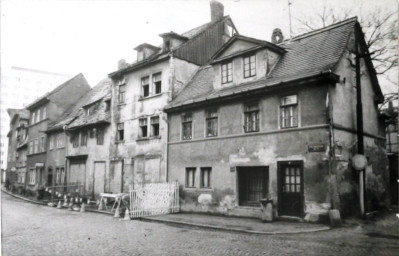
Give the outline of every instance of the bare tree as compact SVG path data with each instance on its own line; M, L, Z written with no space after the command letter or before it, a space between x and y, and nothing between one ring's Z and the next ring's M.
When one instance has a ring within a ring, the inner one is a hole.
M381 75L385 74L390 70L398 66L398 57L397 46L398 38L397 31L398 29L396 11L389 11L380 9L376 9L364 16L359 16L358 20L362 27L365 37L367 46L376 71L377 75ZM328 26L351 17L353 15L352 10L346 9L335 9L326 5L324 5L321 11L317 12L313 15L296 18L296 21L300 24L296 31L300 32L307 32Z

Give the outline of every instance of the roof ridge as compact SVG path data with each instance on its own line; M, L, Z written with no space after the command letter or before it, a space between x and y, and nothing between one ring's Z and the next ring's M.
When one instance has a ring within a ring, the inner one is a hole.
M305 38L316 34L324 32L327 30L328 30L342 26L354 21L357 21L357 16L355 16L339 22L338 22L322 28L316 29L311 31L297 36L290 39L286 40L279 44L277 44L278 46L287 44L288 43L292 41L293 41Z

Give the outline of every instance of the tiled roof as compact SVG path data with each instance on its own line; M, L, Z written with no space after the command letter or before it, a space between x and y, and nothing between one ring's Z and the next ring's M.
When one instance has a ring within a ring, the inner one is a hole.
M259 80L220 90L214 90L213 85L214 74L212 66L201 67L185 87L165 109L169 109L198 102L241 93L294 80L331 72L339 60L345 49L350 34L353 30L356 22L356 18L352 18L325 28L305 34L284 42L278 45L287 51L281 58L268 77L260 78Z
M48 131L51 131L61 129L66 125L69 127L85 124L89 124L94 123L98 121L109 120L109 117L105 118L106 115L97 109L94 112L91 116L85 116L84 111L81 111L82 107L89 105L100 100L104 101L111 98L111 88L112 82L110 78L105 78L102 80L88 92L79 99L78 102L64 112L62 116L55 122L49 125Z

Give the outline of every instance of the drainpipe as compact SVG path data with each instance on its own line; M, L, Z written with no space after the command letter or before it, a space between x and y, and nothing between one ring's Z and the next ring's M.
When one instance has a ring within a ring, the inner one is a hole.
M358 140L357 146L358 146L357 150L359 155L364 155L364 146L363 123L362 99L361 88L361 83L360 62L360 58L364 57L364 55L359 53L358 44L358 28L359 27L355 26L355 39L356 69L356 94L357 102L356 106L357 128L357 142ZM365 169L361 170L359 175L360 199L361 213L364 219L366 216L366 173Z

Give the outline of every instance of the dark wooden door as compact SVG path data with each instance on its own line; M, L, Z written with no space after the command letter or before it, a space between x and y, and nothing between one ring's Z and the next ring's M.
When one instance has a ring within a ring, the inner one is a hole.
M303 161L292 161L290 162L278 162L278 176L279 190L278 207L279 215L294 216L301 217L304 211L303 180Z

